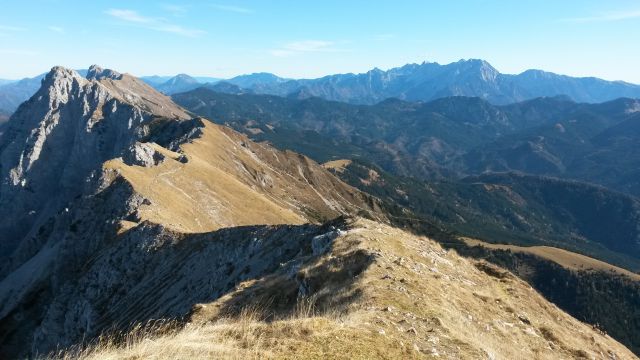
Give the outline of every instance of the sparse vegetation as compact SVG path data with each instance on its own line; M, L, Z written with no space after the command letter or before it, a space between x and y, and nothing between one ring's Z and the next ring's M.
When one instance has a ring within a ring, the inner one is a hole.
M346 223L326 254L307 258L297 269L298 277L283 276L286 269L257 280L248 281L211 303L196 305L186 325L152 333L139 327L119 341L113 337L105 337L87 347L60 352L50 357L59 359L218 358L226 359L301 358L309 359L398 358L430 358L435 357L473 359L486 357L554 359L560 357L591 356L606 353L621 359L633 358L632 354L609 338L568 316L547 302L522 281L512 276L494 277L476 269L476 263L444 249L432 241L371 221L360 219ZM299 296L302 283L312 292L309 296ZM549 347L549 340L557 344Z
M391 204L409 209L413 217L456 233L494 243L513 244L525 246L544 245L562 248L587 255L633 271L640 268L640 250L638 246L640 215L640 203L636 198L600 187L571 181L518 174L497 174L468 178L461 181L423 181L395 176L379 168L373 167L379 176L377 181L363 183L361 179L368 179L373 165L354 160L340 172L334 172L344 181ZM394 216L408 216L399 213L391 211Z
M43 358L52 360L91 359L118 359L181 358L185 357L199 359L211 358L222 359L252 359L281 358L283 353L297 354L306 358L313 358L313 353L302 352L314 346L305 342L326 341L344 324L341 319L329 316L315 316L313 298L301 298L290 315L284 318L266 320L270 318L267 305L245 307L237 315L218 319L213 322L198 324L193 323L181 324L177 322L152 322L145 326L138 325L125 333L105 335L88 344L53 353ZM351 333L348 337L355 337L355 329L345 329L344 333ZM351 351L345 354L357 355L356 351ZM341 341L335 341L337 348ZM342 343L346 340L342 335ZM344 349L348 345L343 343Z
M468 246L462 243L448 242L452 246L463 255L486 260L510 270L529 283L550 301L579 320L589 323L596 329L600 329L627 346L637 354L640 352L640 281L632 274L623 274L602 268L582 269L567 267L533 253L481 246Z

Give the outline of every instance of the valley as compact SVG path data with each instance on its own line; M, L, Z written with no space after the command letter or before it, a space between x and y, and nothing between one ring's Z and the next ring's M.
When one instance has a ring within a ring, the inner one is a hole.
M629 271L598 260L557 248L545 246L532 246L528 247L500 244L493 244L470 238L462 238L466 245L473 247L477 246L497 250L503 250L534 255L554 262L570 270L577 271L598 271L609 272L624 275L634 280L640 280L640 274L634 273Z

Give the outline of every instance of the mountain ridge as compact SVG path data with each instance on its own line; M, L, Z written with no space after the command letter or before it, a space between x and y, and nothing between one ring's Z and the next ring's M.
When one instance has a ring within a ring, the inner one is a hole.
M362 212L383 219L377 200L345 184L305 156L289 152L280 152L266 145L259 145L230 129L194 117L139 79L93 65L85 77L72 70L56 66L46 76L39 91L12 116L0 141L0 168L3 180L0 190L2 219L0 235L3 259L0 277L0 340L3 344L2 355L11 357L44 352L80 341L84 335L93 336L122 320L136 320L125 313L113 323L103 322L105 314L104 302L113 297L113 289L142 286L131 279L159 266L148 247L169 238L172 242L187 237L228 228L260 226L325 222L337 216ZM179 308L182 314L191 307L190 298L178 298L177 308L158 304L163 311L159 316L171 316ZM93 274L101 274L96 289L94 280L81 281L96 259L108 259ZM139 265L135 273L119 276L110 271L125 271ZM111 264L124 256L130 259L113 269ZM275 267L279 258L275 256L264 266ZM247 232L239 229L230 232L244 238ZM291 235L296 231L284 226L282 232ZM257 237L255 241L246 241L248 248L256 247ZM12 321L19 318L28 319L28 324ZM284 235L275 230L276 239Z
M300 98L316 96L326 99L359 104L372 104L394 97L410 101L427 101L449 96L477 96L499 105L518 102L542 96L567 95L577 102L599 103L621 97L640 97L640 85L619 81L608 81L592 77L572 77L539 70L527 70L519 74L502 74L486 61L478 59L469 59L442 65L428 62L409 64L384 71L376 68L367 72L330 75L315 79L284 80L272 74L274 81L267 83L262 82L257 86L248 85L249 89L259 93ZM242 87L242 83L234 83Z
M502 74L486 61L478 59L462 60L442 65L435 62L412 63L386 70L375 68L364 73L333 74L314 79L291 79L264 72L241 75L226 79L179 74L172 76L142 76L142 80L164 93L171 94L192 90L200 86L212 86L221 81L227 82L239 87L245 92L302 98L317 96L330 100L360 104L373 104L393 97L411 101L427 101L450 96L464 96L479 97L499 105L508 104L545 96L566 95L577 102L600 103L622 97L640 98L640 85L619 81L609 81L593 77L573 77L535 69L526 70L519 74ZM13 112L20 103L28 99L39 87L39 81L45 74L32 78L0 84L0 111Z
M636 168L639 161L633 150L640 136L635 125L640 105L637 99L622 98L599 104L576 103L564 96L538 98L508 105L494 105L480 98L448 97L426 102L408 102L397 99L388 99L375 105L355 105L316 98L298 99L248 93L230 94L216 92L212 89L201 88L186 93L174 94L173 100L193 112L214 120L225 119L224 123L258 141L268 141L277 146L305 153L320 163L337 159L362 159L396 175L414 177L425 180L476 175L486 171L519 171L601 184L637 196L640 192L640 185L633 176L616 176L622 171ZM618 130L606 131L618 126Z

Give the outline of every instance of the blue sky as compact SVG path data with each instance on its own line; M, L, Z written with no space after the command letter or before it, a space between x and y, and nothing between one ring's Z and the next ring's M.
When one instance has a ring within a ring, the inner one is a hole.
M517 73L531 67L576 76L596 76L611 80L624 80L640 84L640 2L636 0L536 0L465 0L461 1L345 0L306 1L302 0L242 1L206 0L178 1L142 1L4 0L0 6L0 78L19 78L44 72L55 65L83 69L95 63L124 72L140 75L188 73L192 75L226 77L263 70L287 77L316 77L332 73L363 72L375 67L385 69L413 62L432 61L446 63L465 58L483 58L504 73Z

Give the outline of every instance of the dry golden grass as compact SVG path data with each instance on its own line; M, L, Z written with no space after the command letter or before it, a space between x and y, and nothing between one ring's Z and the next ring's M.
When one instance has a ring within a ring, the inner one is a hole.
M107 78L99 80L100 84L108 88L111 94L125 103L134 104L142 109L159 116L163 116L170 118L188 119L192 117L181 107L172 102L171 98L159 92L141 80L128 74L123 74L122 78L118 80Z
M476 261L460 257L453 251L447 251L431 240L371 221L357 219L334 242L328 254L304 260L295 278L305 280L314 290L314 295L286 306L264 299L276 299L283 291L296 290L297 282L281 273L271 274L268 278L249 281L212 303L196 306L189 325L178 331L154 336L142 335L120 345L106 342L72 355L84 359L203 359L207 358L292 359L401 359L424 358L455 359L552 359L595 358L635 359L634 355L616 341L571 317L546 300L525 283L509 273L491 265L479 266ZM232 306L243 309L233 315L224 311Z
M503 244L493 244L470 238L463 237L461 238L468 246L482 246L490 249L507 250L515 252L530 254L552 261L566 268L577 271L582 270L593 270L611 272L624 275L636 280L640 280L640 275L619 267L607 263L587 256L562 249L546 246L533 246L527 247Z
M116 171L132 184L136 192L150 200L151 204L141 206L138 212L142 221L147 220L165 225L173 230L187 233L206 232L233 226L261 224L299 224L331 219L343 213L354 212L361 207L368 207L365 197L358 191L340 181L320 166L307 158L291 152L280 152L268 146L254 143L230 129L204 121L203 135L192 142L180 146L189 161L184 163L177 160L180 155L151 143L155 150L165 155L166 160L157 166L147 167L125 165L120 158L105 162L104 168Z
M304 218L291 210L284 207L234 177L238 170L221 167L222 162L231 160L234 156L225 159L221 158L225 154L216 154L213 144L229 141L218 136L215 131L205 131L203 138L197 140L192 144L184 144L184 150L189 160L186 164L175 160L177 155L168 157L161 165L152 167L128 166L118 159L106 163L104 167L118 170L133 186L135 191L151 201L150 205L143 206L139 212L141 219L163 224L175 230L183 232L204 232L237 225L290 223L299 224L304 222ZM155 149L161 151L166 155L172 155L156 145Z
M212 323L198 324L188 324L179 330L173 329L169 326L144 328L139 327L117 341L115 337L104 337L90 346L50 355L49 359L121 360L128 359L300 359L324 359L329 358L344 359L399 358L412 358L411 354L394 348L393 341L373 332L362 333L361 329L354 327L340 318L325 316L314 316L308 304L301 304L299 310L287 318L273 321L263 321L263 311L251 307L242 311L237 317L219 319Z
M340 159L338 160L334 160L323 163L322 165L324 168L333 170L339 173L340 173L344 172L345 168L352 163L352 161L347 159Z

